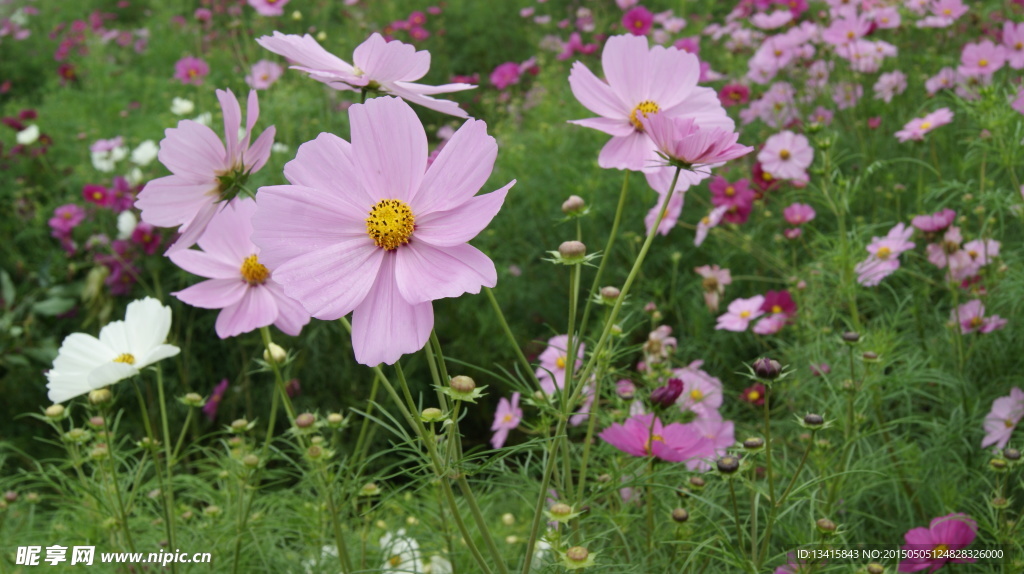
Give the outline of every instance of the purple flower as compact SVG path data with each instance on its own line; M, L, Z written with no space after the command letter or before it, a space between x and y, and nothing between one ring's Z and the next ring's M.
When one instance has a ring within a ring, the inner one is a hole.
M228 379L224 379L219 383L217 384L208 400L202 408L203 413L205 414L209 421L213 422L215 420L219 405L229 385Z
M51 236L58 238L64 238L69 236L72 230L84 220L85 216L85 211L81 206L74 204L67 204L56 208L53 217L47 222L51 228Z

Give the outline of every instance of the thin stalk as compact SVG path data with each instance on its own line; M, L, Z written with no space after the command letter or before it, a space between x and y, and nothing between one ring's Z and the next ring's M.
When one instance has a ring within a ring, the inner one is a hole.
M354 461L353 468L358 468L361 464L365 456L365 451L369 442L368 437L370 418L374 404L376 400L376 396L379 386L379 377L375 376L371 388L366 409L367 416L363 418L358 436L354 453Z
M596 428L597 415L600 393L600 384L605 373L606 364L602 363L602 370L598 372L595 381L593 395L595 398L588 415L588 423L586 435L583 444L583 451L580 466L580 474L577 488L576 501L582 501L583 500L589 457L591 449L591 445Z
M165 468L167 475L167 488L162 490L162 495L165 499L165 505L167 509L169 548L176 551L175 538L173 481L172 469L175 462L172 447L172 442L167 414L163 380L161 367L157 363L156 369L157 386L162 427L166 453ZM172 572L177 572L176 565L172 563Z
M580 265L576 264L570 267L570 283L568 324L567 333L565 377L563 382L561 412L563 418L569 418L572 405L570 401L570 396L576 396L573 376L577 360L579 344L579 337L575 336L575 328L581 270ZM563 459L562 486L560 490L565 496L571 496L571 486L572 482L571 471L570 448L567 433L557 437L561 445ZM586 384L581 378L580 385Z
M197 408L193 407L188 409L185 421L182 426L182 429L175 447L173 451L173 459L178 460L189 426L192 420L193 414L196 409Z
M108 454L107 459L111 476L111 482L115 492L115 496L118 507L122 529L131 552L135 553L135 548L128 523L127 515L120 490L120 484L117 479L116 468L114 462L114 454L112 436L108 424L108 410L104 409L103 417L104 429L104 433L108 448Z
M729 485L730 495L737 537L737 546L742 549L743 545L743 541L742 530L740 521L736 494L735 489L733 484L734 480L730 478L725 479Z
M548 452L540 490L533 515L530 534L527 544L524 563L521 574L529 574L536 544L543 516L543 512L552 473L554 469L555 451L556 442L552 441ZM567 419L563 417L559 419L556 431L556 436L565 433Z
M804 466L809 455L814 446L814 438L817 431L816 430L812 430L810 439L807 448L804 453L796 470L779 499L775 504L776 507L780 507L788 496L791 490L795 484L801 471Z
M518 361L524 369L525 373L536 381L535 372L519 346L497 301L491 288L485 287L482 289L487 296L495 312L505 334L516 353Z
M169 515L172 510L167 507L166 499L163 494L166 489L165 478L159 467L157 452L157 442L154 434L145 399L138 384L137 380L133 377L133 381L140 407L149 443L149 448L153 450L154 469L158 479L163 501L164 521L169 542L172 538Z

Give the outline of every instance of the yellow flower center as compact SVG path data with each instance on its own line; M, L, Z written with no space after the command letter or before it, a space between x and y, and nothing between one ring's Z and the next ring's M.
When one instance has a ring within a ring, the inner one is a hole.
M781 313L783 310L780 305L773 305L771 309L771 312L777 314L777 313Z
M506 423L511 423L513 419L513 417L511 414L507 414L503 416L502 421Z
M920 129L925 130L931 129L930 128L932 124L931 123L926 121L927 122L922 122L920 125Z
M977 251L973 250L969 250L968 252L967 250L968 255L970 256L972 260L977 258L979 254Z
M706 216L701 219L701 223L704 225L710 225L711 221L709 217Z
M191 78L195 77L197 74L197 70L193 69L189 69L188 72L188 76Z
M943 11L944 15L949 16L951 16L952 12L953 11L949 8L945 8Z
M762 179L767 182L773 181L774 177L770 173L766 172L762 172Z
M980 61L979 59L978 65L981 67L987 67L988 63L989 63L987 59L981 59Z
M725 189L724 193L726 196L731 197L735 195L735 189L733 186L729 186Z
M407 244L414 230L415 218L410 208L405 202L395 199L382 200L373 206L366 221L367 232L377 246L389 251L397 249L401 245Z
M112 360L113 362L122 363L132 365L135 363L135 359L133 355L129 353L122 353Z
M933 558L941 558L945 553L949 551L949 546L945 544L937 544L933 549Z
M557 368L562 369L564 369L566 365L566 357L564 356L559 356L556 360L556 364Z
M757 391L751 391L748 395L748 399L752 402L759 400L760 396L761 396L759 392Z
M848 39L852 40L853 39L857 36L856 35L854 31L848 31L846 35Z
M745 310L739 313L741 318L746 318L750 317L751 313L750 311L746 310Z
M703 392L699 389L695 389L690 392L690 394L691 398L696 401L698 401L702 400L704 396Z
M643 131L643 127L640 119L638 116L638 112L645 118L652 113L657 113L660 109L658 105L654 102L646 99L636 106L631 112L629 116L630 121L637 131Z
M970 319L969 323L972 328L977 328L981 326L983 322L983 320L979 317L974 317Z
M259 263L257 255L254 254L247 257L243 262L240 269L243 278L249 285L259 285L264 283L269 278L270 272L263 264Z
M791 157L791 153L788 149L784 149L779 152L779 157L783 160L787 160Z
M887 247L883 246L878 249L876 253L876 257L883 260L887 259L891 254L891 249Z
M1020 50L1024 49L1024 42L1019 41L1014 44L1014 49L1016 50Z
M393 567L397 567L401 562L401 556L399 555L394 555L388 559L388 563Z
M1008 419L1004 420L1004 422L1005 428L1011 428L1015 426L1015 424L1012 420Z
M103 193L98 191L94 191L92 195L95 200L101 200L103 197Z
M654 441L664 442L662 435L653 434L651 440L647 441L644 447L644 451L646 455L651 455L652 451L651 446Z

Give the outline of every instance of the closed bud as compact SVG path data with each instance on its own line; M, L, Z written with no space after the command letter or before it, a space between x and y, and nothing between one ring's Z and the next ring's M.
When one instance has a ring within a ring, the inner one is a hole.
M457 392L462 393L471 393L476 387L475 381L472 378L462 375L451 378L450 384L451 388Z
M804 417L803 421L806 426L813 429L815 428L819 428L824 425L824 420L822 416L817 414L809 413Z
M726 455L718 459L716 463L717 469L722 474L730 475L739 470L740 462L737 457L730 455Z
M1009 505L1009 500L1003 497L997 497L990 500L990 505L994 508L1000 510L1007 508Z
M586 255L586 247L581 241L565 241L559 246L558 251L559 255L569 263L577 262L581 262Z
M233 432L243 432L249 429L248 428L249 422L245 419L237 419L231 423L230 427Z
M767 358L759 358L753 364L753 368L755 375L759 378L767 380L773 380L779 377L782 369L781 364L775 360Z
M333 428L336 428L342 425L344 418L342 414L338 413L329 413L326 418L328 425Z
M442 411L438 408L430 407L423 410L421 414L421 419L425 422L437 422L443 420L444 416Z
M216 505L208 505L203 510L203 515L213 518L220 516L223 512L221 508Z
M109 389L104 388L90 391L87 398L91 404L98 405L109 403L112 398L112 394Z
M675 378L671 378L666 385L655 389L651 392L650 399L653 406L664 408L674 405L676 401L683 392L683 384L682 380Z
M865 361L869 362L873 362L878 360L879 356L878 354L872 351L868 351L863 353L862 358Z
M885 569L883 565L876 563L871 563L867 566L866 570L868 574L885 574Z
M1009 461L1014 462L1018 462L1021 458L1021 453L1018 449L1012 448L1007 448L1003 450L1003 457Z
M765 443L763 439L759 437L751 437L743 440L743 448L750 451L754 451L759 450L763 448Z
M1001 458L994 458L989 461L989 467L994 471L999 472L1003 472L1007 470L1008 464L1006 460Z
M702 477L698 476L691 476L688 481L691 488L698 491L703 489L706 485L706 481Z
M314 425L316 421L316 416L311 413L302 413L296 417L295 422L295 426L301 429L306 429Z
M369 482L362 486L359 492L359 496L376 496L380 494L380 487L373 482Z
M620 289L616 287L612 286L605 286L600 289L600 297L603 302L608 303L612 303L617 300L621 293Z
M279 364L284 362L287 358L287 354L285 350L275 343L270 342L263 354L264 361L269 362L277 363Z
M503 524L510 526L515 523L515 518L513 514L509 513L504 513L501 518Z
M682 523L688 521L689 517L688 511L682 508L674 508L671 514L672 520L678 523Z
M580 214L586 207L585 201L580 197L576 195L572 195L564 201L561 207L563 213L567 215L573 215Z
M202 396L197 393L191 392L185 395L180 401L187 406L199 408L204 406L206 402Z
M321 446L317 445L311 445L307 450L306 454L309 459L314 460L321 458L324 454L324 450Z
M836 524L832 521L826 518L821 518L816 521L816 526L819 532L825 535L834 535L837 529Z
M9 503L13 503L17 501L18 497L18 493L14 491L11 490L4 492L3 497L4 500Z
M850 344L854 344L859 342L861 337L859 333L855 331L847 331L840 334L843 341Z
M243 457L242 462L244 465L250 468L255 468L259 466L260 460L258 456L254 454L250 454Z
M52 419L58 419L63 417L65 413L65 407L60 404L55 404L46 408L44 412L45 416Z

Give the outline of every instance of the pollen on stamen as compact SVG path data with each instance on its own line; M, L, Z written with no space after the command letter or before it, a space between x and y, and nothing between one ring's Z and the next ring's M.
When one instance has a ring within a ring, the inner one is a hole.
M129 353L122 353L113 359L113 362L134 365L135 359L133 355Z
M377 246L389 251L397 249L401 245L408 244L415 227L415 218L410 207L403 201L395 199L387 199L379 202L373 206L366 221L367 232Z
M254 254L247 257L243 262L240 270L243 278L249 285L261 285L269 278L270 272L263 264L259 263L257 255Z
M634 107L629 116L630 121L637 131L643 131L643 127L640 116L638 118L638 111L645 119L650 114L659 112L660 108L654 101L646 100L641 102L635 107Z

